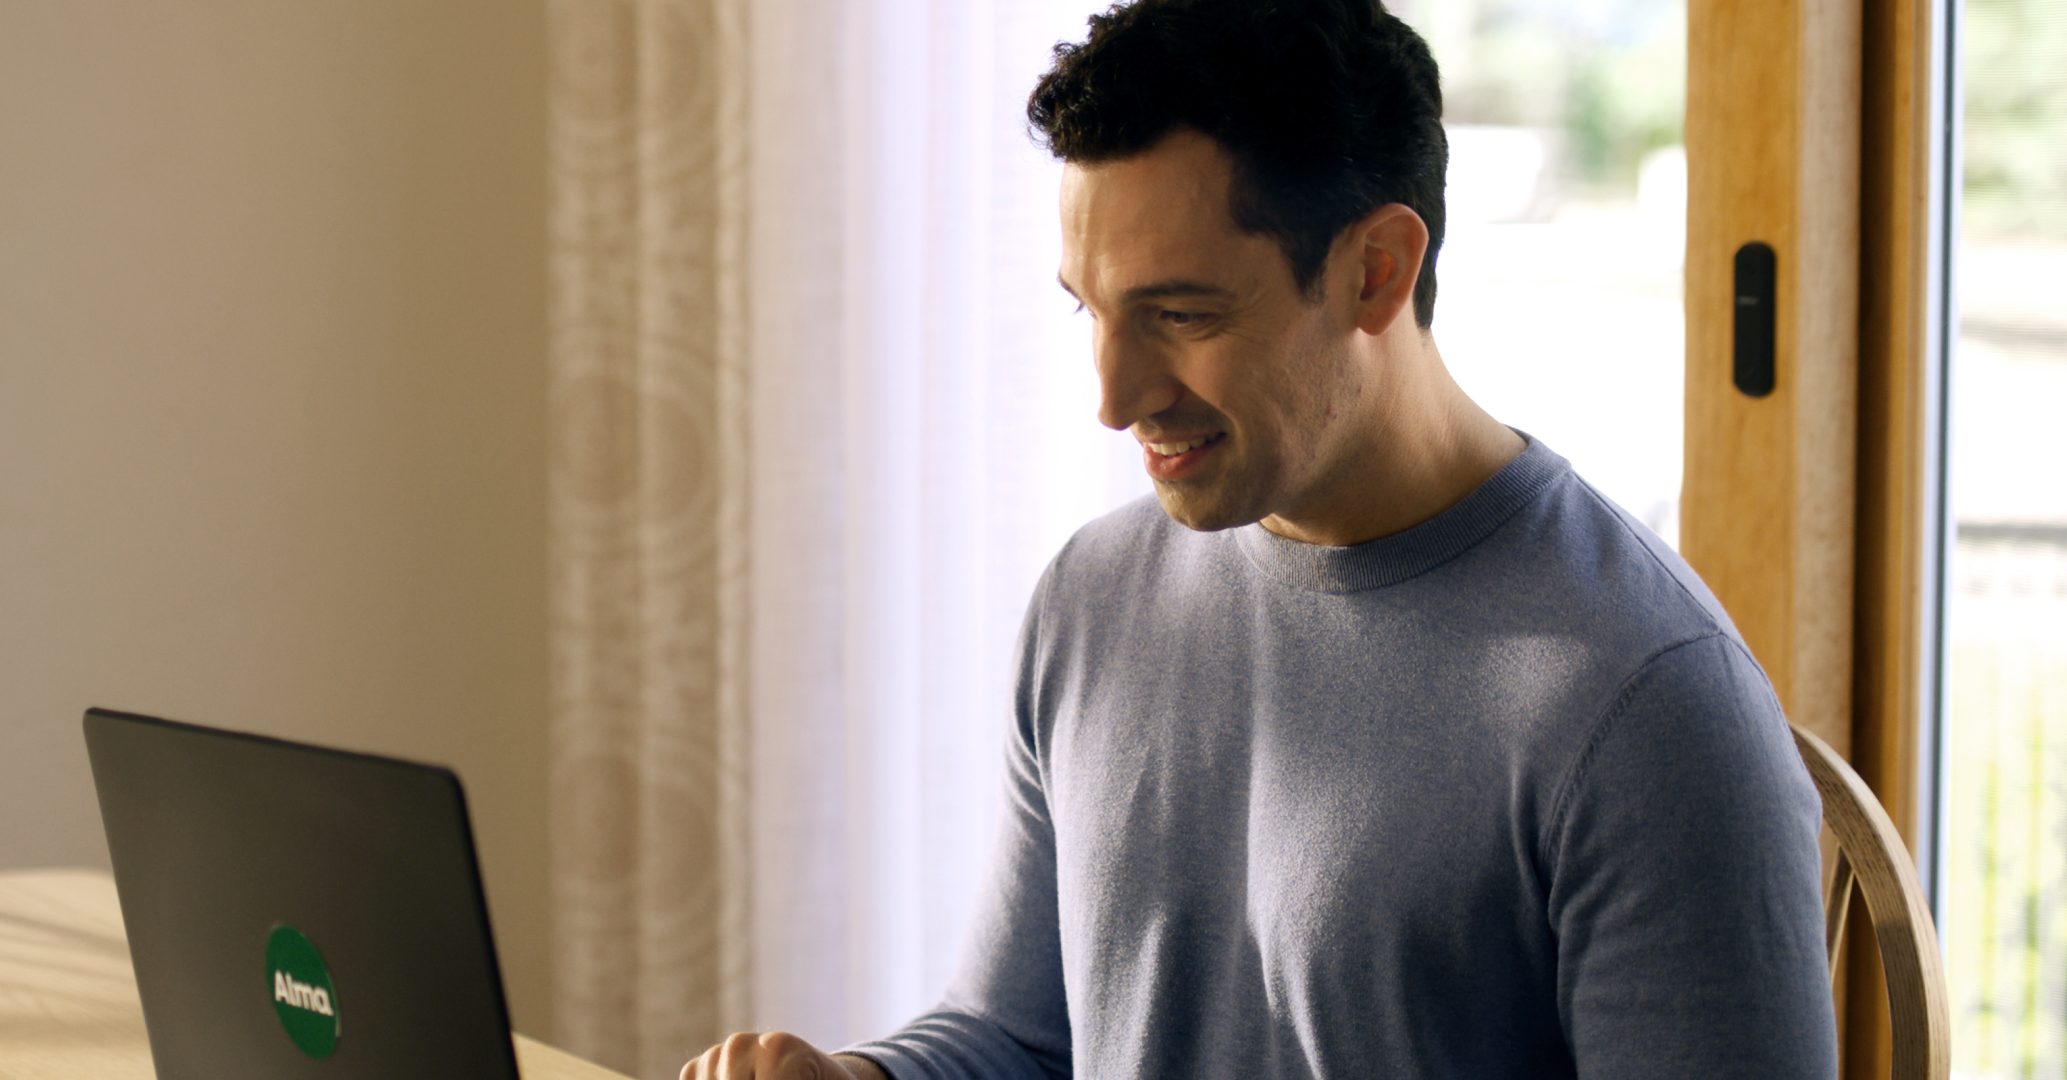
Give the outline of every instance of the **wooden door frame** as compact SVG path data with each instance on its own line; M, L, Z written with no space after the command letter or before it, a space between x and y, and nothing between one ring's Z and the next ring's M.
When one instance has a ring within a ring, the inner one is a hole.
M1682 550L1726 606L1771 678L1790 716L1845 754L1871 785L1931 878L1936 776L1937 588L1944 538L1934 475L1940 455L1942 235L1945 0L1689 0L1686 472L1682 502ZM1733 253L1752 239L1767 242L1779 255L1775 390L1763 398L1747 397L1732 384ZM1885 1076L1888 1068L1886 1001L1869 927L1856 919L1838 994L1845 1076Z

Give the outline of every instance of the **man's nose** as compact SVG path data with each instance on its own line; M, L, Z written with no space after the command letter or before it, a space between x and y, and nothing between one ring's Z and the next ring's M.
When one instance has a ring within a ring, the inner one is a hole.
M1103 425L1114 430L1124 430L1139 421L1168 409L1180 401L1185 391L1158 352L1129 339L1127 334L1100 329L1094 333L1094 358L1101 385L1101 399L1097 417Z

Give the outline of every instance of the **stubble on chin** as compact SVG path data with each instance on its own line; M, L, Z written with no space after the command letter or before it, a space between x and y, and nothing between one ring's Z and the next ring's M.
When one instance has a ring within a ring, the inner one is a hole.
M1230 500L1218 484L1204 483L1177 483L1154 481L1155 494L1162 509L1176 523L1197 532L1214 532L1254 523L1266 515L1261 511L1251 511L1240 504L1240 500Z

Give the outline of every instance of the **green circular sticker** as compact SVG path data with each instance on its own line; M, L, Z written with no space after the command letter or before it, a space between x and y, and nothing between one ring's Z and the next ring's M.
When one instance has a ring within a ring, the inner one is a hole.
M299 930L283 924L274 926L267 943L266 964L272 1002L279 1019L288 1036L304 1054L315 1059L327 1058L335 1049L340 1031L337 997L328 970L315 946Z

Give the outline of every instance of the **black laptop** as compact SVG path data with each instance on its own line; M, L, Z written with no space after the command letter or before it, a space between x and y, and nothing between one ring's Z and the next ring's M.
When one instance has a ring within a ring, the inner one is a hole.
M84 718L84 729L157 1075L162 1080L271 1080L312 1076L344 1080L514 1079L518 1076L502 989L461 785L448 769L96 709Z

